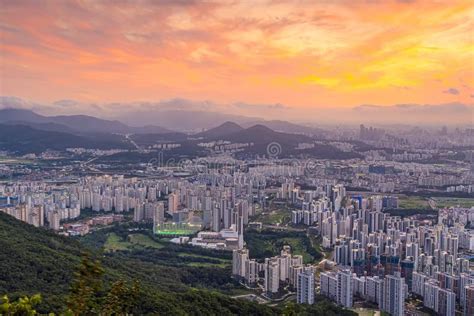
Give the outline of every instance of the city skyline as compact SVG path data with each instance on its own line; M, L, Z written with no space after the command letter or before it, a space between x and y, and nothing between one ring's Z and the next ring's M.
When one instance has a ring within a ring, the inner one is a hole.
M474 27L474 2L463 0L0 0L0 259L0 315L307 315L474 316Z

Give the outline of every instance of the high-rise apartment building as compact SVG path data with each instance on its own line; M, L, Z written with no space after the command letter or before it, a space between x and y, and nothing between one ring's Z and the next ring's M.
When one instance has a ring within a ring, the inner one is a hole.
M394 316L404 316L405 296L405 280L401 276L399 272L395 272L395 275L387 275L384 280L383 303L382 309L387 312Z
M302 304L314 304L314 274L312 270L301 271L298 275L297 290L297 303Z

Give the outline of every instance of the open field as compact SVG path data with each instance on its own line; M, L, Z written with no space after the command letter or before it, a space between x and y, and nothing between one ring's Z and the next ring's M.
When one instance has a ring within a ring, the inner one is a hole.
M457 206L469 208L474 206L474 198L463 198L437 197L433 197L432 200L434 200L438 208L453 207Z
M135 248L145 247L149 247L157 249L161 249L165 246L161 243L157 242L153 240L148 236L141 234L132 234L128 235L127 239L125 240L113 232L108 234L106 241L104 245L104 250L106 251L129 250Z
M156 255L158 260L174 266L176 264L192 267L203 267L226 268L231 265L231 254L229 251L224 257L222 253L213 253L212 251L203 249L198 247L184 246L174 244L163 238L157 239L146 234L140 233L124 234L112 231L105 234L102 246L105 252L110 253L123 251L130 252L153 252L153 255ZM94 232L97 234L104 234L101 232Z
M412 196L400 195L399 198L399 208L404 209L429 209L430 207L429 203L427 198L419 196Z
M110 252L121 250L127 250L132 244L128 242L122 241L120 237L114 233L110 233L108 236L104 246L105 251L112 251Z
M159 225L156 228L155 234L161 236L173 237L176 236L185 236L192 235L199 231L200 227L199 225L180 224L176 225L175 223L163 223Z
M132 244L138 245L146 247L150 247L158 249L160 249L164 247L164 245L153 240L148 236L141 234L132 234L128 236L129 242Z

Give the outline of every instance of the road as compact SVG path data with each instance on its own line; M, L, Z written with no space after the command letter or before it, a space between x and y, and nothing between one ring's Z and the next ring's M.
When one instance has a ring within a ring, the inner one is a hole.
M126 134L125 137L137 150L141 150L141 149L133 139L129 137L133 134Z

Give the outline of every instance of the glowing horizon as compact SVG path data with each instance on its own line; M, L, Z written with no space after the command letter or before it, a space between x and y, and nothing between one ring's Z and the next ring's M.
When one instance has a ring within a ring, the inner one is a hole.
M42 102L52 102L65 99L83 102L108 102L159 101L178 97L193 100L211 100L218 103L280 104L299 110L321 107L347 108L363 104L390 105L400 103L434 104L455 102L472 105L474 98L474 56L473 29L474 7L471 1L383 1L377 2L327 1L275 2L259 1L203 2L205 1L126 1L4 1L0 7L1 61L0 95L17 97Z

